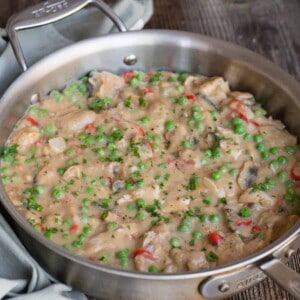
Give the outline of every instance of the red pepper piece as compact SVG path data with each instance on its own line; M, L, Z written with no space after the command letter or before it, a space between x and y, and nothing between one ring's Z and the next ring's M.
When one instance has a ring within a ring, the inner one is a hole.
M109 184L112 184L113 182L113 178L108 176L107 178L109 182Z
M137 249L137 250L133 252L132 257L135 258L135 257L140 255L145 257L149 259L155 261L153 260L157 260L157 258L155 258L151 252L145 249Z
M195 165L196 163L196 161L194 160L182 160L176 161L175 159L170 161L169 161L168 165L171 166L177 166L179 167L191 165Z
M140 135L144 137L145 135L145 131L142 129L144 128L142 128L138 125L134 123L135 124L133 124L139 133Z
M293 167L291 171L291 178L295 181L300 181L300 162L296 162Z
M95 132L97 128L96 127L93 123L89 124L88 124L86 128L86 131L90 133L94 133Z
M154 154L155 156L155 151L153 145L150 143L148 143L148 146L151 152L153 158Z
M32 126L38 126L38 122L34 119L33 118L28 116L27 118L26 116L26 121L30 123Z
M224 241L224 237L219 234L220 233L214 232L212 233L210 233L208 237L210 242L211 242L212 245L217 246L221 245Z
M98 262L100 261L96 258L94 257L90 257L87 259L93 262Z
M133 72L130 71L125 73L124 72L123 77L126 83L130 82L132 79L136 77L136 74Z
M79 226L78 225L74 225L70 227L69 232L72 233L77 233L79 230Z
M191 94L187 95L185 95L186 98L191 101L195 101L199 98L195 95Z
M251 233L257 234L261 232L262 230L261 226L259 225L255 225L253 226L251 231L253 232Z
M238 99L232 99L229 104L229 106L232 110L234 112L242 119L246 122L252 124L257 128L259 129L260 128L260 124L253 120L248 118L246 114L246 110L244 105L242 101Z
M248 226L252 224L252 220L237 220L235 223L236 226Z
M146 89L140 89L139 92L143 95L151 93L155 93L155 91L154 90L149 88L144 88Z

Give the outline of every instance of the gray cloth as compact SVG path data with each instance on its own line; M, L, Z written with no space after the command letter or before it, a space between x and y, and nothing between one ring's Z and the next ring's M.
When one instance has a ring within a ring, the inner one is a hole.
M68 286L56 281L47 274L30 255L19 240L5 219L1 214L1 205L0 207L0 299L11 298L15 300L34 300L39 299L48 300L56 300L75 299L82 300L87 299L85 295L79 292L73 290ZM52 52L75 42L86 38L98 36L115 30L111 22L106 18L104 18L102 13L93 8L89 8L82 11L75 15L57 23L22 32L18 34L27 61L30 65ZM141 29L153 13L152 0L120 0L113 5L113 9L121 18L125 23L129 29ZM3 37L5 36L5 31L0 28L0 96L21 72L21 70L16 61L10 46Z
M76 292L69 293L71 288L63 284L55 282L38 264L30 255L21 243L7 222L1 214L0 217L0 238L1 242L0 247L0 298L1 300L4 296L19 300L48 299L50 300L55 299L63 300L70 299L75 299L82 300L87 299L82 293Z

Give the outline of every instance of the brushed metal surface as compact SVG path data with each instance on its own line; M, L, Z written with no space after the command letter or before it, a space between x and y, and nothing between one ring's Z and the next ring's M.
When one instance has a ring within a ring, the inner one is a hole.
M0 144L3 145L15 123L22 115L29 104L31 96L36 93L44 96L51 89L62 87L65 83L84 75L94 69L111 71L117 73L135 69L147 71L162 70L184 71L201 73L208 76L217 75L223 76L229 81L232 88L252 92L259 99L264 99L269 113L282 120L294 134L300 137L300 104L299 99L300 91L299 84L278 68L259 55L229 43L204 36L185 32L162 30L147 30L138 32L118 33L78 43L49 56L30 68L14 82L4 95L0 103ZM150 274L118 270L98 265L70 254L52 243L34 230L15 209L1 185L0 192L1 201L12 217L23 242L32 254L49 273L60 280L90 295L104 299L203 299L198 290L199 283L210 276L224 274L255 263L289 243L300 230L298 223L284 236L268 247L254 255L233 264L205 271L179 274ZM133 66L124 65L123 58L133 54L137 56L137 63Z

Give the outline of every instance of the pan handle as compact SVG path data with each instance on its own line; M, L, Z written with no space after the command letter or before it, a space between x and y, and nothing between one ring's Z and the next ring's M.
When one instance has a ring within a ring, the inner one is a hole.
M86 6L90 4L100 9L105 15L109 17L120 31L124 32L128 30L122 21L107 4L100 0L48 0L27 9L18 14L12 16L8 21L6 28L15 56L23 71L27 71L27 64L19 41L17 35L17 31L19 30L32 28L52 23L65 18L77 12Z
M271 278L284 289L292 295L297 299L300 299L300 275L281 262L281 261L277 259L273 259L259 266L260 269L267 275Z

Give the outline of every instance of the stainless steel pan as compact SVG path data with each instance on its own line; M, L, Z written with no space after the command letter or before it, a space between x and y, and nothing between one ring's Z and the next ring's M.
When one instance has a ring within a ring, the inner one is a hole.
M259 99L265 99L268 112L288 125L289 130L300 137L300 91L299 84L278 68L262 57L249 51L232 44L205 36L184 32L165 30L146 30L138 32L123 32L84 41L50 55L28 69L17 39L16 31L49 23L63 18L77 11L88 4L96 5L107 14L121 31L126 31L126 27L101 0L60 0L46 2L31 8L10 19L7 28L10 39L17 58L25 72L11 85L2 98L0 104L0 141L3 145L14 125L31 102L49 91L83 75L94 69L121 72L134 69L139 69L148 71L161 69L179 71L198 72L209 76L216 75L224 76L230 83L232 88L252 92ZM168 274L154 274L123 271L95 264L71 254L56 246L34 230L13 206L1 183L0 190L1 201L14 222L16 230L25 245L36 260L54 277L90 295L103 299L188 299L223 298L247 288L263 279L267 274L298 299L300 299L300 276L284 264L300 246L300 226L299 222L282 237L274 243L256 254L232 264L208 270L190 273Z

